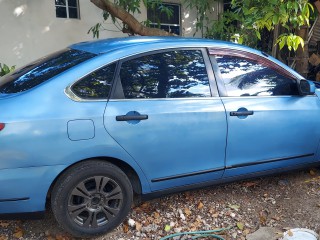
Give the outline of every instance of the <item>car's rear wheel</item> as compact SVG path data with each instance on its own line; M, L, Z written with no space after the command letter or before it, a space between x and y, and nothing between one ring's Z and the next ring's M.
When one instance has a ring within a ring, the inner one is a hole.
M103 234L117 227L124 219L130 210L133 197L133 192L131 184L127 176L117 167L109 163L101 161L88 161L79 164L67 170L58 180L54 186L51 199L52 209L55 217L59 224L68 232L77 237L86 237Z

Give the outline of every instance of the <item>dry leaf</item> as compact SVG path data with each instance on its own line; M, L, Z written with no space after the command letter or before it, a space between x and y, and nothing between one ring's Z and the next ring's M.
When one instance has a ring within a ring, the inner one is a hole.
M3 235L0 235L0 240L8 240L8 237Z
M280 217L276 216L273 216L272 219L278 221L280 220Z
M19 238L23 237L23 230L21 228L17 228L14 234L13 235L14 237L19 239Z
M186 208L185 207L184 212L187 216L191 215L191 212L189 208Z
M242 186L247 187L255 187L257 184L257 182L244 182L242 185Z
M54 239L59 240L69 240L70 238L68 236L60 234L56 235L56 238Z
M202 204L204 203L200 202L198 203L198 207L196 208L201 209L202 209L204 205Z
M239 210L240 206L238 205L229 205L228 207L237 211Z
M238 222L237 225L238 229L242 231L244 228L244 224L240 222Z
M9 226L9 223L5 221L0 221L0 227L5 228Z
M159 218L160 216L161 215L157 212L154 212L153 216L154 214L154 218Z
M129 226L127 224L123 224L123 232L126 233L129 231Z
M311 176L315 176L316 174L316 170L315 169L311 169L309 172Z
M139 231L140 233L142 226L139 222L136 222L135 226L137 231Z
M291 230L290 231L289 229L288 234L290 237L294 235L293 234Z

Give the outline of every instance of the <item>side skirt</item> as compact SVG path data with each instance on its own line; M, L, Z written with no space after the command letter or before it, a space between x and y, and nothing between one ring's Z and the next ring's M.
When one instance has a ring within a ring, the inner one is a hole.
M234 177L224 178L216 180L198 183L196 184L182 186L153 192L145 194L142 195L142 200L149 200L171 194L181 192L203 188L211 186L229 183L241 180L245 180L255 178L271 175L273 175L284 172L302 169L310 167L316 167L320 165L319 161L311 163L297 165L283 168L279 168L275 169L252 173L252 174L241 175Z

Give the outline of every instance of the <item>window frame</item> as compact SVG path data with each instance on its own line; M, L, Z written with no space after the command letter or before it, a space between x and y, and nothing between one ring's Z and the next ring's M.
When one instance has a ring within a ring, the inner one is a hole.
M158 50L149 51L144 53L134 55L120 60L117 66L117 69L115 75L116 76L113 83L111 92L109 100L116 101L142 101L165 100L175 100L190 99L188 100L197 99L207 99L215 97L219 97L215 76L212 67L211 63L209 58L207 49L202 47L184 47L180 48L169 48ZM201 51L204 62L206 68L211 96L207 97L196 97L174 98L134 98L128 99L124 97L124 93L122 87L120 76L121 67L123 63L134 59L155 54L169 52L174 51L178 51L180 50L188 50Z
M119 66L119 62L120 61L116 60L103 65L104 66L100 66L87 73L76 80L74 81L65 88L65 93L68 97L74 101L81 102L108 102L111 97L113 93L114 87L117 77ZM109 93L107 98L95 99L82 98L75 93L72 89L75 84L87 77L93 73L109 65L111 65L115 63L116 65L113 78L111 82L111 85Z
M77 5L76 7L72 6L69 6L69 4L68 0L66 0L66 5L60 5L55 3L55 11L57 7L62 7L66 8L66 16L67 14L66 18L62 17L58 17L56 12L56 18L67 19L71 19L80 20L80 7L79 0L76 0ZM72 8L77 10L77 16L78 14L77 18L70 18L69 8Z
M181 14L182 16L181 11L182 7L181 4L177 3L174 3L164 2L161 4L165 5L178 6L179 8L179 15L178 20L179 18L179 24L175 24L161 23L162 22L158 23L155 23L150 21L150 25L153 25L168 26L169 28L174 26L175 27L179 27L179 36L183 35L182 34L182 26L181 22L182 24ZM147 12L147 20L149 20L148 13L148 9ZM152 28L154 28L153 26Z
M297 86L299 90L299 79L291 73L284 68L278 65L269 59L261 56L254 53L239 50L224 48L209 48L208 50L210 59L215 76L217 80L217 84L220 96L222 97L237 98L239 97L235 96L229 96L220 70L216 59L216 55L220 55L246 58L246 59L255 61L258 63L270 68L284 76L293 80L296 81ZM257 97L272 97L301 96L299 95L285 95L281 96L244 96L246 97L256 98ZM240 98L245 98L243 96Z

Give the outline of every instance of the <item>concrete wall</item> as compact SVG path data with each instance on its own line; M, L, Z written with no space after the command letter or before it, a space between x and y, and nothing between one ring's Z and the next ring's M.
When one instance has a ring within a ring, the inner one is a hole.
M5 63L8 65L15 65L19 67L47 54L63 48L73 43L91 40L93 39L91 34L87 34L89 28L102 20L102 11L96 7L88 0L80 0L80 19L72 19L56 18L54 0L0 0L0 63ZM182 14L181 18L182 24L182 36L193 36L194 32L194 26L196 23L196 16L195 12L189 11L182 6ZM106 28L110 30L101 32L100 38L107 38L123 36L127 36L118 30L111 21L105 24ZM146 19L146 9L142 7L141 12L137 17L140 22ZM213 19L217 18L218 7L217 2L214 7L214 12ZM180 0L171 0L167 2L180 3ZM195 35L201 38L201 32Z

